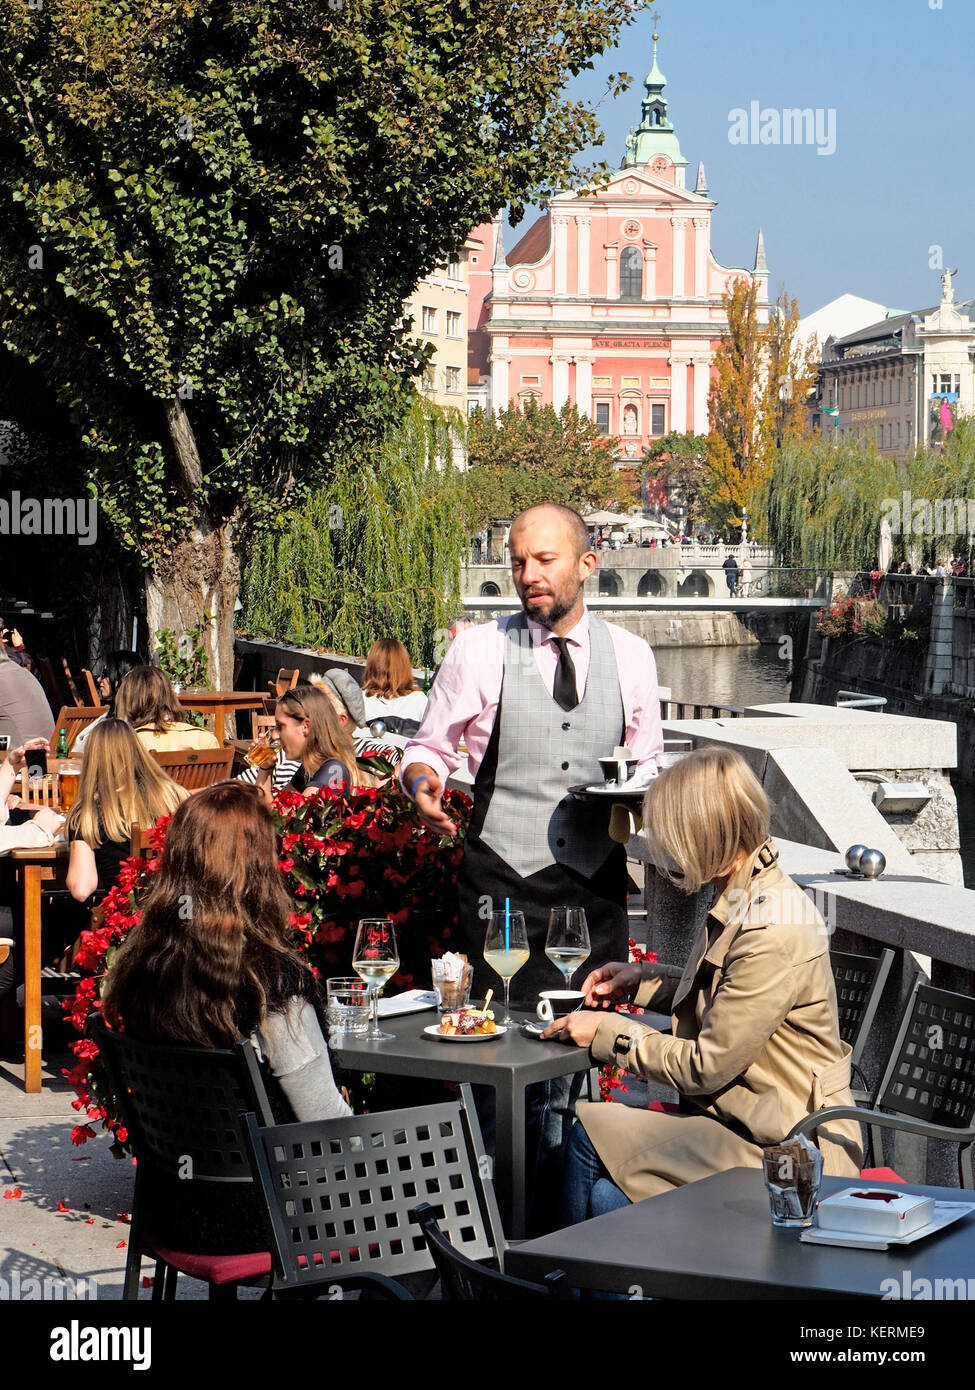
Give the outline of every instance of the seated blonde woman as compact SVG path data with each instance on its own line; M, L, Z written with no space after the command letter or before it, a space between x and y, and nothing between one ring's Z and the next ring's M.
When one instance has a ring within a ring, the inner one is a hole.
M189 749L213 749L221 746L212 731L196 727L188 721L169 680L159 667L141 666L133 669L122 679L115 696L115 715L132 725L141 744L147 751L168 752Z
M563 1216L566 1225L737 1166L761 1167L763 1146L778 1143L802 1117L826 1107L850 1105L850 1046L840 1041L827 929L809 899L776 865L778 851L769 837L769 806L763 790L743 760L729 749L700 748L657 777L645 798L644 821L655 861L675 884L691 895L707 885L711 895L710 911L684 967L611 963L591 973L582 986L591 1007L626 1001L672 1013L672 1036L617 1012L577 1012L550 1026L544 1033L590 1049L594 1063L610 1063L679 1092L680 1114L662 1113L611 1104L583 1104L568 1147ZM816 1131L826 1174L857 1177L862 1156L859 1124L847 1119Z
M77 799L66 822L70 844L67 886L73 898L83 902L104 895L116 880L121 862L129 857L132 828L153 826L160 817L171 813L191 794L168 777L145 749L127 722L108 715L93 726L84 751Z

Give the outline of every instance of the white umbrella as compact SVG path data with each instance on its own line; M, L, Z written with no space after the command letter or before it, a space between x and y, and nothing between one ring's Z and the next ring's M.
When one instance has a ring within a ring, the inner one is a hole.
M638 517L632 517L627 520L628 529L636 531L652 530L664 534L668 534L668 528L662 523L654 519L649 519Z
M583 518L587 525L594 526L608 526L621 524L629 521L630 518L604 510L598 510L587 515Z

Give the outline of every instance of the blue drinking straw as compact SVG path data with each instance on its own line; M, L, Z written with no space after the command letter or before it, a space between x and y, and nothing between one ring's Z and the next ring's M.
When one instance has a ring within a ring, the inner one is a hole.
M506 897L505 902L505 952L507 953L510 949L510 899Z

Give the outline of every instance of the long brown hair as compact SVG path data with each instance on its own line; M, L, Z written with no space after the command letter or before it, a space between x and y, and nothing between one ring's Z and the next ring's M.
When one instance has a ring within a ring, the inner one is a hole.
M84 745L77 799L68 816L68 831L76 831L92 849L99 847L104 839L117 842L127 840L134 826L150 827L161 817L174 811L190 793L174 782L142 746L130 725L118 717L107 716L92 725Z
M175 812L166 836L161 865L147 897L141 922L130 930L110 970L103 999L104 1014L112 1026L123 1026L144 1039L203 1046L228 1046L263 1023L268 1013L280 1008L295 994L316 1002L319 988L310 971L286 943L291 905L280 873L274 820L254 786L224 781L197 792Z
M122 679L115 695L114 709L117 716L124 719L136 729L150 728L159 733L165 733L171 723L185 721L185 715L168 678L159 667L139 666L129 671Z
M309 731L302 761L306 772L311 778L328 759L337 759L345 766L353 783L356 776L356 754L354 745L328 696L319 688L310 684L299 684L278 699L276 709L297 720L309 719Z
M416 689L408 652L405 646L395 638L380 638L373 642L368 654L362 682L363 694L389 698L395 698L411 693Z

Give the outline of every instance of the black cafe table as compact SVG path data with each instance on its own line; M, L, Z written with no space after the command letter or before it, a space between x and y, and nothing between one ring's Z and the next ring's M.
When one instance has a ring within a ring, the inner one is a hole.
M534 1281L559 1268L574 1287L666 1299L880 1299L885 1293L904 1298L905 1269L915 1290L919 1280L965 1280L965 1289L975 1270L975 1215L967 1215L945 1229L907 1246L890 1246L886 1252L801 1243L799 1230L772 1227L764 1179L759 1169L736 1168L507 1250L504 1272ZM910 1185L910 1191L975 1206L975 1191ZM854 1178L823 1178L822 1196L856 1184ZM869 1181L869 1187L900 1190L896 1184Z
M475 1043L444 1041L425 1035L423 1029L439 1022L437 1010L432 1008L414 1014L380 1018L381 1029L394 1035L391 1042L369 1043L353 1037L331 1050L336 1066L355 1071L405 1075L445 1081L487 1085L495 1089L496 1109L494 1181L505 1234L512 1239L525 1235L526 1208L525 1089L534 1083L590 1069L589 1050L525 1035L520 1024L534 1019L535 1015L511 1009L512 1017L519 1021L497 1038ZM503 1017L504 1008L496 1007L496 1017Z

